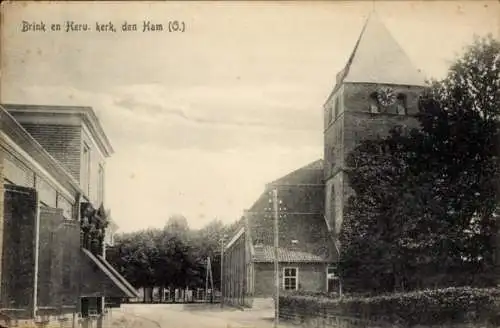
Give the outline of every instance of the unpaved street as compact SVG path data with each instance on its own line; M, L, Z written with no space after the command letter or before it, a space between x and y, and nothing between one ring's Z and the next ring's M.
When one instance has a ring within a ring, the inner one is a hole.
M110 317L105 325L106 327L121 328L262 328L273 328L273 310L248 310L242 311L237 309L226 307L222 309L217 305L207 305L157 304L127 304L118 309L113 309Z

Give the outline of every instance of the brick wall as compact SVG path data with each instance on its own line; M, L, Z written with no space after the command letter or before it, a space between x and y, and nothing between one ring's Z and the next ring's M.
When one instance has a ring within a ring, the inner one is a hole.
M81 268L80 239L80 224L74 221L73 223L64 225L59 232L58 239L60 244L64 246L61 257L63 264L61 273L62 277L60 294L61 296L61 302L65 307L65 312L69 313L73 312L70 306L76 306L80 292L80 281L81 277L80 272Z
M346 158L348 153L354 149L360 142L362 140L376 139L378 137L384 137L388 136L390 129L396 126L406 126L409 128L419 128L419 121L414 116L407 116L388 114L372 114L364 112L348 112L345 116L344 152Z
M5 191L4 206L4 230L2 248L2 268L1 295L0 300L3 307L22 309L26 311L21 315L30 316L32 313L34 304L33 299L34 294L35 246L36 223L37 213L37 202L35 189L13 186L7 186Z
M387 136L390 129L397 125L406 125L410 127L419 127L418 122L414 116L419 113L418 102L419 96L423 90L423 87L400 86L391 86L396 94L405 94L406 100L407 115L398 115L394 110L388 109L389 113L382 113L374 114L370 113L370 95L378 90L379 85L371 84L346 84L344 96L344 122L343 151L345 160L347 155L360 141L374 138Z
M23 123L23 127L57 160L64 165L71 174L78 180L80 176L80 154L82 139L81 126L43 125Z
M299 289L310 291L326 291L326 264L308 263L288 264L284 263L280 263L280 282L281 290L283 290L282 281L283 283L283 267L298 267L299 283ZM273 297L275 289L274 270L274 263L255 263L255 276L254 297Z
M397 125L413 128L419 128L419 121L413 116L419 112L418 103L419 96L424 89L423 87L409 86L391 86L396 94L404 94L406 98L406 105L407 115L398 115L395 105L389 108L387 113L371 113L370 106L373 102L371 96L381 86L376 84L347 84L342 85L342 91L335 95L343 98L339 103L338 115L330 124L325 124L324 143L324 150L325 162L324 171L326 182L325 205L325 215L331 228L339 232L343 219L343 207L352 191L342 170L345 166L345 162L349 154L362 140L373 139L387 136L391 128ZM334 106L334 104L328 104L326 108Z
M38 272L38 306L43 307L57 307L64 306L63 313L72 313L76 308L77 299L79 294L79 266L78 259L80 250L79 239L79 225L75 222L65 222L62 209L46 208L40 208L40 215L39 249Z
M37 305L43 307L59 307L61 301L60 294L62 278L62 251L64 247L60 242L59 233L59 229L63 222L62 210L50 208L40 208L40 216L39 245L38 274L38 301Z
M337 117L325 131L324 134L324 169L325 179L327 179L336 173L342 167L344 158L343 151L343 142L345 125L344 118L344 113L340 113Z

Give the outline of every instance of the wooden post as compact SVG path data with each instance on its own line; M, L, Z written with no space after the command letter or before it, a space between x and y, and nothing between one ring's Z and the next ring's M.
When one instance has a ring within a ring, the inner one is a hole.
M278 246L279 248L279 215L278 192L276 188L273 191L273 201L274 223L274 263L275 285L275 314L274 327L278 327L279 321L279 292L280 288L279 269Z
M221 240L221 270L220 277L221 283L220 281L221 293L221 298L220 303L222 309L224 305L224 295L225 291L224 280L224 235Z
M214 289L213 276L211 263L210 256L209 259L209 265L210 283L210 291L211 289L210 298L210 303L213 303L214 297Z
M209 301L208 300L208 286L209 276L208 278L209 272L209 265L210 259L211 258L207 257L206 267L206 271L205 288L205 302Z

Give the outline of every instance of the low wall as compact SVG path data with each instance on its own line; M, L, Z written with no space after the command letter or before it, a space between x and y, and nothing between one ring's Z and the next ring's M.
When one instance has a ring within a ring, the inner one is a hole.
M4 326L10 328L10 327L25 328L105 328L110 327L108 322L110 318L106 315L100 318L88 318L86 319L78 318L72 314L68 314L63 316L48 316L41 318L41 317L36 320L13 320L9 323L5 322L1 323L0 327Z
M405 326L384 322L371 321L353 317L348 317L326 312L327 311L313 313L289 308L285 306L280 307L280 320L288 324L306 328L405 328ZM498 325L485 325L479 326L476 324L470 323L468 324L431 325L419 325L411 327L413 328L479 328L498 328Z
M370 321L352 317L348 317L326 311L319 311L313 312L307 309L293 308L286 306L280 306L279 315L281 320L300 327L317 328L360 328L364 327L377 328L399 328L399 326L387 323Z
M404 293L398 293L368 297L357 297L353 296L340 298L327 295L309 295L297 293L280 296L279 314L282 321L302 327L315 328L359 328L363 327L378 328L452 328L470 328L474 327L495 328L500 327L500 289L494 288L484 289L465 287L459 287L436 290L427 290Z

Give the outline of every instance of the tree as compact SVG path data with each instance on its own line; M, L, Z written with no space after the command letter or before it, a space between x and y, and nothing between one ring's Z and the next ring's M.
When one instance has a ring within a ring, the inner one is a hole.
M362 142L348 157L348 179L355 193L348 201L341 239L342 249L340 269L350 289L383 291L421 288L430 284L441 285L473 284L488 285L493 284L495 239L497 233L496 212L499 203L500 167L499 155L500 67L500 43L489 37L477 40L450 69L446 78L441 81L433 81L421 100L420 129L404 133L396 127L386 139Z
M186 241L189 237L190 231L189 225L187 220L184 216L180 215L172 215L168 220L165 226L164 230L168 232L169 234L174 235Z
M219 220L214 220L199 230L190 230L186 218L179 215L170 217L164 229L151 229L125 234L117 235L114 251L109 254L108 260L136 287L158 287L162 289L166 287L172 289L190 287L190 288L205 287L206 269L206 260L209 255L212 259L212 266L214 283L218 282L220 275L218 262L220 251L220 239L225 234L232 233L235 227L235 223L227 226ZM164 295L161 290L160 295Z

